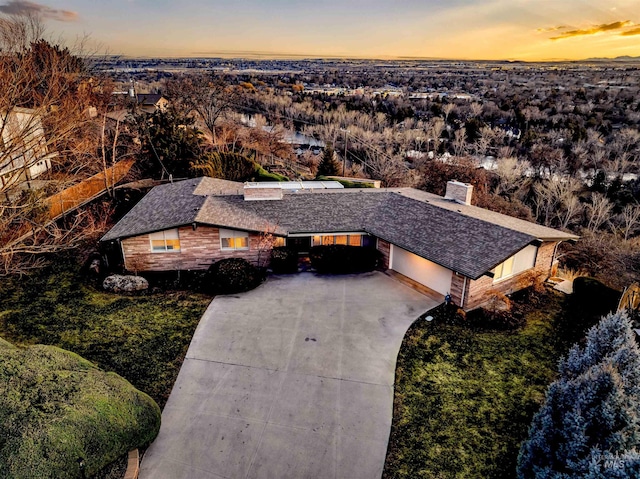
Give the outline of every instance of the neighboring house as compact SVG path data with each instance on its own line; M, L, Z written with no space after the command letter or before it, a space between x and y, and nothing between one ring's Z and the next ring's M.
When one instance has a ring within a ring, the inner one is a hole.
M230 257L242 257L257 263L264 231L279 237L277 244L286 244L304 254L314 245L339 244L376 248L382 252L385 269L390 269L442 295L450 293L455 303L470 310L488 301L491 290L509 293L530 285L537 274L549 277L558 244L563 241L576 240L577 236L469 205L473 187L462 183L448 182L446 196L442 197L410 188L380 189L282 189L277 185L243 184L209 178L199 178L156 187L145 197L103 238L102 242L120 242L125 268L140 271L191 270L208 268L213 261Z
M56 155L48 152L47 144L41 118L34 109L20 108L14 108L7 112L0 112L0 188L10 185L17 185L36 178L51 168L51 159Z
M157 111L165 111L169 105L169 101L165 97L160 94L136 94L135 96L137 104L138 109L144 112L149 113L153 113Z

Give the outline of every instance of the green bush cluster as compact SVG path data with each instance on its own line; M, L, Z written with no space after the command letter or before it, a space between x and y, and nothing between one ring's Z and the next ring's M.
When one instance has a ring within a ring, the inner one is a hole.
M296 250L285 246L280 247L274 247L271 252L270 266L274 274L288 274L298 272L298 254Z
M215 292L219 294L233 294L248 291L255 288L263 281L265 276L264 271L256 267L243 258L228 258L215 262L209 269L210 284Z
M370 182L355 182L340 178L324 176L318 176L315 180L324 181L336 181L343 185L346 188L374 188L373 180Z
M227 152L208 152L199 159L195 161L191 164L191 170L196 174L203 174L215 178L222 178L233 181L245 181L253 175L256 169L256 165L253 161L246 157L237 153Z
M88 361L75 354L55 347L38 345L24 349L13 347L3 341L0 351L0 477L16 479L78 478L82 477L78 462L79 457L85 460L87 477L92 475L130 450L147 445L156 437L160 426L160 409L153 400L116 374L102 371Z
M286 176L275 173L270 172L266 170L262 167L256 164L256 169L254 175L252 179L259 182L262 181L290 181Z
M366 272L374 270L379 264L381 259L381 254L377 249L343 245L325 245L311 247L310 256L311 264L317 272L325 274L342 274Z
M285 176L269 172L262 167L249 157L237 153L229 152L208 152L199 159L191 163L191 170L194 175L204 175L215 178L222 178L233 181L290 181Z

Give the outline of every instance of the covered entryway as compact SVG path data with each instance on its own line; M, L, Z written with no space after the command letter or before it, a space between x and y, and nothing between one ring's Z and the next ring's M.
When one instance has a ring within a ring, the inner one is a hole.
M304 254L308 255L310 251L311 247L311 239L310 235L305 237L291 237L287 238L287 247L294 250L299 254L304 255Z
M452 271L395 245L391 245L390 256L390 269L395 271L441 294L445 295L450 292L452 277L453 273Z

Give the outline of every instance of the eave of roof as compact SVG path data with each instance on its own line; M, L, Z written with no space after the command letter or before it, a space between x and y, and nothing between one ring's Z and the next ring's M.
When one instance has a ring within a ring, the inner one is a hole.
M559 241L576 240L580 238L577 235L559 230L489 210L475 206L462 204L434 194L412 188L397 188L392 190L404 196L434 205L438 207L452 211L506 228L524 233L545 241Z
M156 187L146 196L110 231L103 237L102 241L124 238L193 223L257 232L267 231L280 236L308 233L362 231L373 235L472 279L478 278L518 251L537 240L553 241L558 240L577 239L576 236L509 217L477 208L450 202L441 197L410 189L382 190L372 189L310 192L285 194L282 200L245 201L240 193L242 184L209 178L199 178Z

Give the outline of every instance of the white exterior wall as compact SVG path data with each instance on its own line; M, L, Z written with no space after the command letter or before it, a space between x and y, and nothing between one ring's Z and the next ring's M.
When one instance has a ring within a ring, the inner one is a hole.
M450 292L451 284L453 273L452 271L394 245L391 245L390 262L390 268L412 279L435 291L444 295Z
M4 145L5 153L0 156L0 175L6 175L19 169L19 175L24 175L25 179L32 179L47 171L51 168L51 157L48 153L44 130L40 116L36 110L21 108L15 108L9 112L0 112L0 128L2 136L0 142ZM5 178L5 183L9 182L11 177Z

